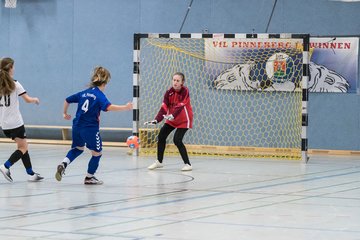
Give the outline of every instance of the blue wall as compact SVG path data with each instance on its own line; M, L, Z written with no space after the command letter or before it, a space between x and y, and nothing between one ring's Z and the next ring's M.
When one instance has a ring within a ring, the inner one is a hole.
M100 64L108 68L112 74L112 80L106 91L107 96L113 103L122 104L132 100L132 64L133 34L139 32L178 32L189 4L191 0L18 0L17 8L9 10L0 5L0 56L10 56L16 60L15 78L19 80L31 95L40 97L41 102L40 106L22 104L22 113L27 124L64 125L70 124L62 119L62 107L64 98L70 94L84 88L89 80L92 68ZM360 2L348 3L326 0L278 0L268 32L309 33L313 36L359 35L360 27ZM322 149L360 150L359 98L358 94L319 94L310 94L309 113L309 148ZM212 33L220 32L231 33L265 32L274 2L270 0L195 0L181 32L201 32L206 29ZM111 127L132 127L132 112L121 113L111 112L101 114L102 126Z

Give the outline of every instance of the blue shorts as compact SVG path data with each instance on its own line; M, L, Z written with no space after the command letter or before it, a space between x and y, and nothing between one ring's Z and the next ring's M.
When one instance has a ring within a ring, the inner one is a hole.
M89 127L85 128L79 128L73 127L72 130L72 148L78 147L82 147L86 145L87 148L96 152L101 152L102 150L102 140L100 135L99 130L97 127L93 128Z

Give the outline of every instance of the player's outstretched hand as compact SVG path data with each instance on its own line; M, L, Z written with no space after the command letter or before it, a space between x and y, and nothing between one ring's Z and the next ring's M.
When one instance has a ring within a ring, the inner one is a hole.
M144 122L144 125L156 125L157 124L157 120L154 120L150 121Z
M133 108L133 103L132 102L128 102L126 105L126 107L128 110L132 110Z
M38 105L39 105L40 101L39 98L35 97L34 99L33 97L33 102Z
M69 120L71 119L71 115L70 115L66 113L64 113L63 116L64 119Z
M171 113L170 115L163 115L164 118L170 121L174 119L174 117Z

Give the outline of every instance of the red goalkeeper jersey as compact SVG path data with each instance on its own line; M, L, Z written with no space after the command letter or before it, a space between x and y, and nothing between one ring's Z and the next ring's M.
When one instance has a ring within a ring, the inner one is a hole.
M192 107L190 101L190 97L188 88L184 86L177 92L173 87L166 91L161 107L155 119L160 122L164 119L163 115L168 115L172 114L174 118L173 120L166 120L166 123L176 128L192 128L193 118L193 114Z

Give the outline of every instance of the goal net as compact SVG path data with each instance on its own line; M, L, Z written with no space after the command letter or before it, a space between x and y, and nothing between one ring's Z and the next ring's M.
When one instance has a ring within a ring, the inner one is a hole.
M232 156L248 158L278 158L307 160L307 139L306 135L307 119L307 104L308 98L307 83L308 79L309 35L304 34L148 34L134 34L134 120L133 133L140 136L141 145L139 154L155 154L159 130L164 122L151 127L142 125L146 121L152 120L159 110L166 90L170 88L173 72L184 72L186 79L185 84L189 89L194 115L193 128L185 134L184 142L190 155ZM173 143L173 135L169 135L165 154L179 154Z

